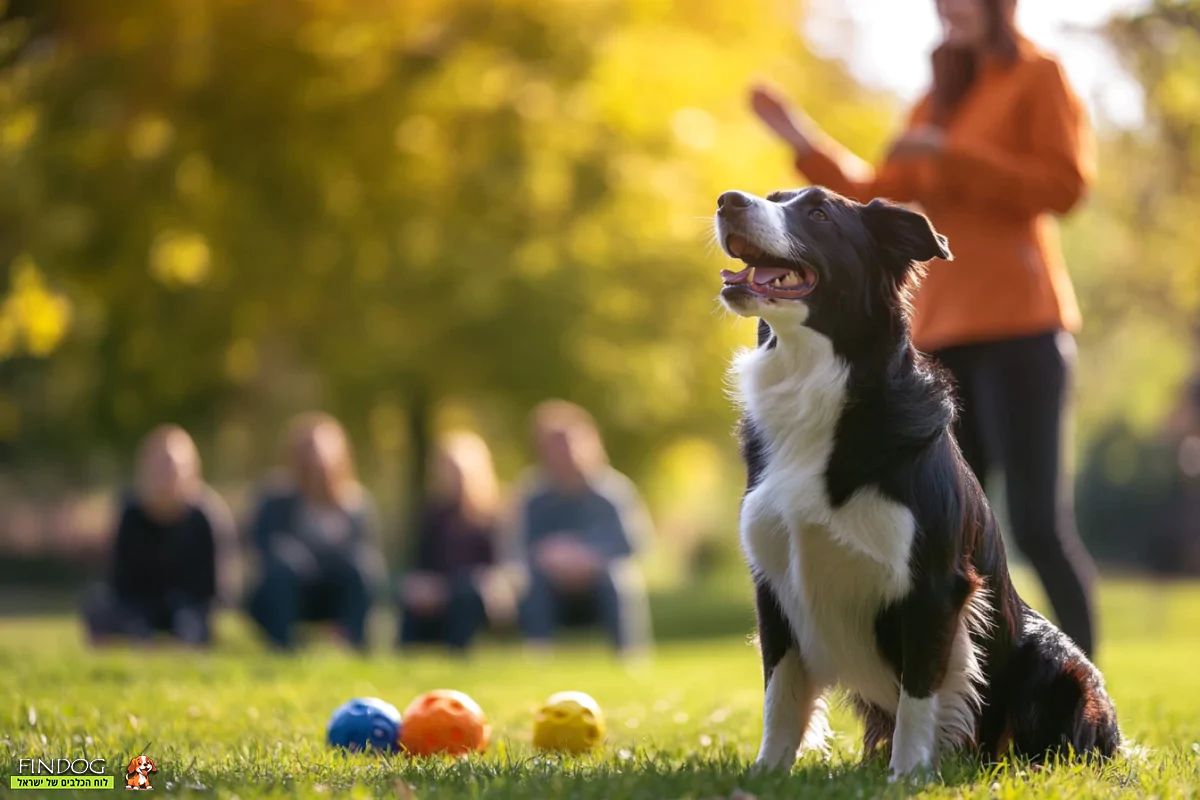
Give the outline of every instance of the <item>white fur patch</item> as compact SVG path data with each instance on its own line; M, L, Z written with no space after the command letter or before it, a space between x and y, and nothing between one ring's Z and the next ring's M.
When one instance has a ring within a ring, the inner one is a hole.
M926 768L932 764L937 749L939 699L937 694L922 698L914 698L902 691L897 713L890 768L893 776L906 775L917 769Z
M894 714L899 698L899 680L879 655L874 632L875 617L882 606L905 595L910 585L907 562L914 533L912 514L868 487L837 509L830 506L823 477L833 446L835 428L844 404L848 369L834 353L828 338L810 329L788 327L774 349L760 348L738 356L734 368L743 403L769 444L768 465L759 484L744 500L742 515L742 544L751 565L768 579L793 628L806 666L820 684L842 684Z
M761 746L755 763L757 767L771 769L787 769L793 764L799 752L814 750L827 754L829 730L826 704L820 696L822 688L809 678L795 650L791 648L775 667L768 682L764 704L764 725Z
M769 255L786 259L795 259L801 255L804 249L801 243L789 235L783 207L778 204L753 195L746 195L752 198L752 204L744 210L738 228L746 238L758 246ZM716 219L716 227L720 230L721 220L719 214ZM721 247L726 246L722 236Z

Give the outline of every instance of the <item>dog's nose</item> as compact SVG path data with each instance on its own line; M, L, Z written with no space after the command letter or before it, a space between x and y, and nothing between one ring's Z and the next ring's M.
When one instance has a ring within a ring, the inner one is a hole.
M752 197L740 191L728 191L721 194L718 198L717 204L719 210L744 208L749 207L752 203Z

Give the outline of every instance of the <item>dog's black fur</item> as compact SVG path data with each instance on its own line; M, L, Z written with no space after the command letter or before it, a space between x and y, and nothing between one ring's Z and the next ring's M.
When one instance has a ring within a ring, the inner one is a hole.
M791 239L803 243L802 262L819 276L817 287L805 300L810 312L804 324L827 336L850 370L848 394L824 476L830 505L840 507L857 491L870 485L912 512L917 530L908 565L914 584L906 597L877 614L876 644L911 696L927 696L940 685L958 620L968 600L982 589L988 624L972 636L983 662L982 707L976 716L975 744L982 757L995 760L1011 752L1037 762L1056 752L1113 756L1121 743L1115 711L1099 672L1072 642L1020 599L1010 580L1002 539L985 496L952 435L955 405L951 383L942 371L914 348L909 335L908 294L919 278L922 261L951 257L947 243L922 215L881 200L862 205L820 188L772 193L765 200L782 206ZM793 632L770 586L760 578L756 582L759 639L766 681L788 649L796 646ZM888 712L859 700L855 704L865 726L864 753L888 752L895 721ZM740 425L742 452L748 471L747 493L756 486L767 464L768 443L748 416ZM746 196L728 202L724 195L717 215L734 227ZM726 286L722 296L733 305L752 290L741 286ZM776 346L769 324L759 319L758 346Z

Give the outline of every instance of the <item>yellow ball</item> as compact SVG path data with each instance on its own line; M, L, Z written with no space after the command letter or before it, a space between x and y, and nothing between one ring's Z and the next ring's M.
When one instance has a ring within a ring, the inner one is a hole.
M580 753L595 747L604 736L604 719L599 706L593 698L581 692L560 692L550 697L535 714L533 744L539 750L550 750L574 753Z

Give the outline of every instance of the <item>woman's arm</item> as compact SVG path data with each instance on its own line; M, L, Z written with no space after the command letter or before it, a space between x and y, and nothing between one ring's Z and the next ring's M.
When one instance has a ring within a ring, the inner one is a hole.
M906 203L917 199L919 166L912 162L889 158L877 170L829 136L810 118L799 109L792 106L776 90L760 85L751 91L751 105L757 115L793 151L797 170L813 184L820 185L864 203L879 196ZM909 126L918 111L919 106L910 112Z
M949 193L1022 214L1067 213L1083 198L1094 173L1094 145L1082 104L1071 89L1060 65L1048 58L1031 70L1025 112L1028 116L1031 135L1031 150L1024 153L1014 153L964 134L949 133L940 159L939 183Z
M798 151L795 158L795 166L812 184L826 187L863 204L880 196L897 202L911 202L917 199L918 185L915 172L916 164L888 159L877 170L822 131L814 131L808 151Z

